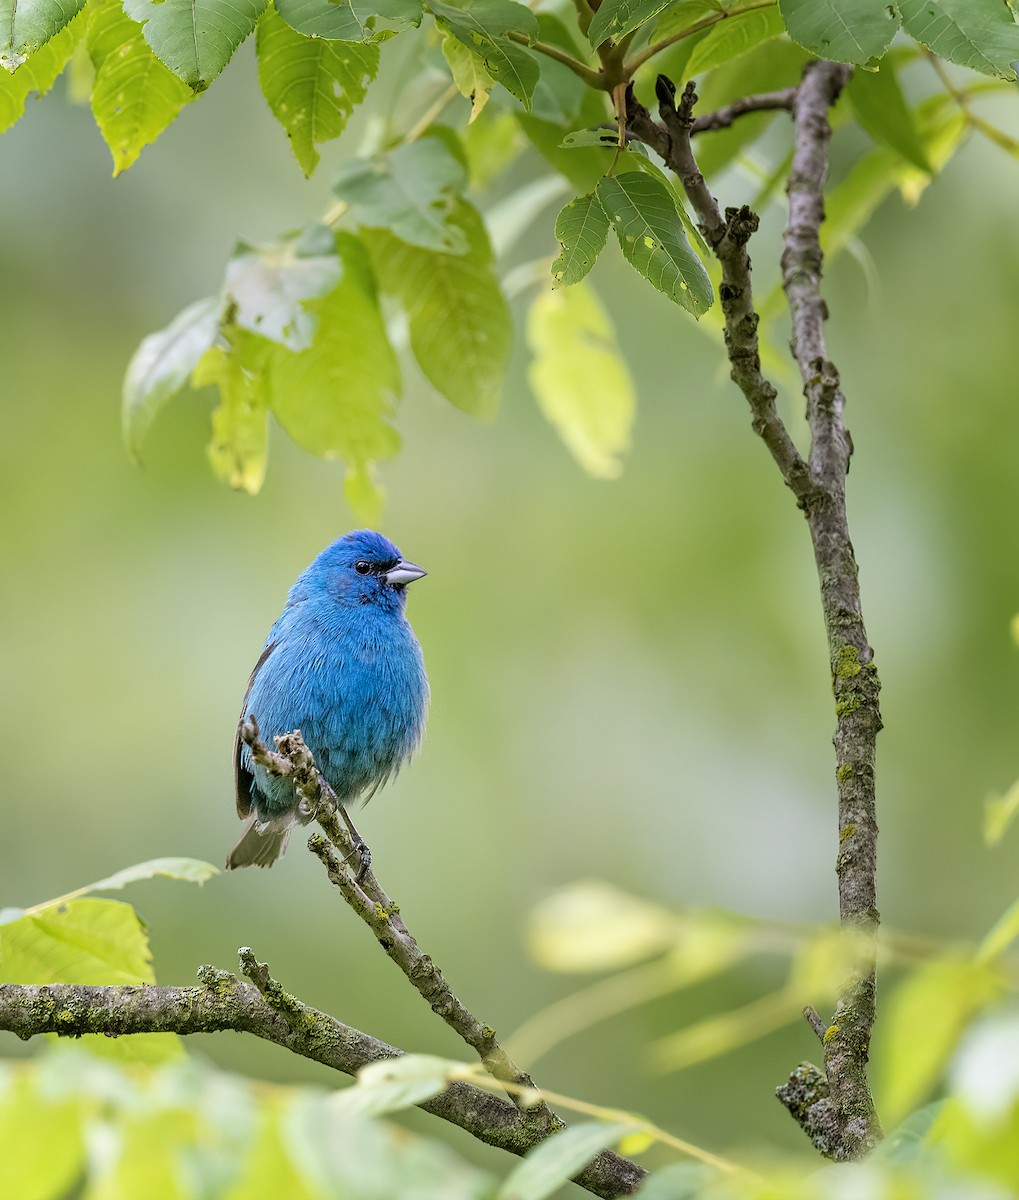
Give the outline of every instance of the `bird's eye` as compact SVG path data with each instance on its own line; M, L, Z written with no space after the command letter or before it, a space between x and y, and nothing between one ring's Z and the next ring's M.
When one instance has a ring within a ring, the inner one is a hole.
M359 574L364 575L370 572L370 563L365 560L359 560L354 563L354 568Z

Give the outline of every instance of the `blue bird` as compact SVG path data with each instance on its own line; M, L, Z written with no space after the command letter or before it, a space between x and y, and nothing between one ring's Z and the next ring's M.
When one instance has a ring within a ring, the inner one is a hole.
M272 749L274 737L299 728L320 769L343 805L369 798L397 772L421 742L430 692L420 646L404 613L407 585L427 572L404 559L394 544L374 530L358 530L345 535L323 550L294 583L281 616L273 626L249 680L234 745L237 813L249 822L226 862L227 869L251 865L269 867L284 851L293 826L312 818L299 810L299 800L290 777L274 777L252 761L250 748L241 739L240 728L251 713L257 719L261 739Z

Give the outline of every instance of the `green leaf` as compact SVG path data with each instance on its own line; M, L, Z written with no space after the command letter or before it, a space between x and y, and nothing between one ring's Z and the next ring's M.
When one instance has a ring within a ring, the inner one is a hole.
M635 1194L636 1200L697 1200L712 1180L712 1172L700 1163L676 1163L655 1172L649 1176Z
M553 288L576 284L588 274L605 245L609 227L609 219L595 192L573 199L560 211L555 224L555 234L562 246L562 251L552 265Z
M621 473L620 455L628 450L636 406L634 387L617 346L608 317L590 289L582 283L564 290L543 292L533 303L528 316L527 337L534 358L527 376L542 412L582 467L595 478L612 479ZM608 233L606 217L602 238Z
M990 965L946 957L926 964L904 979L884 1003L877 1074L880 1107L885 1120L893 1124L903 1119L937 1082L963 1031L975 1014L1001 994L1001 984L996 971Z
M775 90L799 84L808 55L803 49L785 40L770 40L744 56L708 73L698 85L700 111L707 112L717 109L744 95ZM775 110L743 115L730 128L703 134L697 138L697 163L706 178L710 178L724 168L751 143L756 140L779 115Z
M607 39L611 38L617 41L626 34L636 29L657 15L669 6L670 0L605 0L593 15L588 32L588 37L592 46L596 48Z
M124 436L129 452L136 458L146 433L159 410L184 387L197 363L213 343L217 335L222 304L220 298L207 298L194 303L184 310L163 330L144 338L129 364L124 382L122 411Z
M546 55L538 55L539 79L532 95L531 112L540 119L573 124L582 108L589 89L567 66ZM538 37L543 43L559 47L575 58L583 59L588 51L580 51L567 26L557 17L550 13L538 13Z
M846 90L861 126L879 143L889 147L921 170L932 173L914 116L907 105L892 64L886 60L878 71L855 71Z
M320 159L316 146L340 135L354 109L362 102L379 66L379 47L374 44L306 37L296 32L270 7L258 23L257 46L260 86L271 111L286 131L294 154L306 176L312 174Z
M644 173L629 172L601 180L596 191L612 223L624 255L634 268L670 299L679 304L698 317L712 305L713 295L710 281L702 263L689 245L677 208L674 194L658 180Z
M220 873L218 868L204 861L185 857L165 857L148 861L125 868L113 875L75 889L71 892L32 906L28 910L5 909L0 923L22 916L35 914L54 907L59 907L70 901L97 891L119 890L131 883L159 876L201 885L208 879Z
M35 1081L35 1074L22 1068L14 1074L6 1087L0 1087L0 1128L3 1132L3 1152L0 1156L0 1195L19 1200L52 1200L77 1193L77 1183L86 1166L85 1147L82 1124L84 1106L79 1098L46 1097Z
M931 1103L913 1112L888 1134L868 1158L871 1162L908 1164L916 1161L923 1150L929 1147L929 1135L945 1108L946 1101L940 1100Z
M779 12L773 8L756 11L750 11L732 16L716 24L700 37L692 49L686 65L685 76L691 77L713 69L743 57L761 45L782 35L785 31Z
M613 151L618 147L618 131L606 123L593 128L572 131L565 136L559 146L564 149L579 149L596 147ZM606 164L611 160L606 159Z
M422 137L416 141L402 145L387 154L349 161L343 165L333 184L334 193L349 204L359 224L371 228L385 228L402 241L417 246L460 256L468 251L467 237L454 220L458 193L467 185L467 173L463 165L438 137Z
M192 374L192 386L196 388L213 385L219 389L220 403L211 416L212 436L206 453L216 476L231 487L255 495L264 483L268 452L268 404L266 370L264 364L260 369L241 357L236 336L229 347L214 345L205 353Z
M539 903L532 911L528 939L530 954L544 969L565 972L603 971L631 965L663 953L674 944L682 928L682 920L668 909L641 899L612 885L599 882L580 882L560 889Z
M790 36L804 48L824 58L846 63L864 64L883 55L899 27L899 17L894 5L884 0L779 0L779 7Z
M531 98L540 76L539 64L529 49L509 39L508 34L515 33L533 41L537 36L537 20L528 8L511 0L467 0L463 5L453 5L431 0L426 6L440 24L481 59L488 73L522 103L525 109L530 110Z
M241 241L237 245L226 269L225 292L231 307L231 323L294 350L303 350L311 344L316 323L307 306L309 301L325 296L338 284L343 268L337 254L334 235L324 226L315 223L296 235L275 243L258 246Z
M435 253L400 241L382 230L368 238L383 290L397 297L408 317L411 348L425 376L454 406L474 415L488 418L496 411L513 341L509 310L493 270L491 251L482 219L471 205L461 199L451 218L467 237L468 251L462 256Z
M495 1196L495 1200L546 1200L599 1153L625 1136L642 1128L639 1120L607 1122L593 1121L574 1125L553 1135L537 1145L507 1175Z
M446 1088L451 1078L462 1072L462 1064L434 1056L418 1054L402 1056L373 1063L361 1069L353 1086L334 1094L331 1103L335 1110L344 1114L362 1116L378 1116L407 1109L436 1096Z
M132 165L144 147L157 139L195 94L155 56L145 40L141 26L124 14L120 0L91 0L88 9L87 47L95 70L90 99L93 115L113 158L115 176Z
M273 354L270 367L272 412L296 443L315 455L339 457L356 466L393 455L400 441L390 422L400 384L398 367L380 314L374 279L362 244L351 234L338 234L335 242L343 265L343 278L331 293L306 305L318 324L311 347L298 353L279 349Z
M13 74L32 55L69 24L84 6L85 0L0 0L0 66Z
M142 923L131 906L119 901L96 899L75 899L55 908L46 908L0 926L0 976L5 982L39 984L63 982L81 984L127 984L154 982L147 939Z
M471 109L468 124L472 124L488 102L491 90L495 83L481 59L450 33L443 36L442 47L443 54L450 68L453 80L461 94L471 101Z
M1016 62L1019 58L1019 30L1014 9L1003 0L897 0L904 27L913 38L942 58L985 74L999 76L1008 80L1016 80Z
M125 13L134 20L142 23L145 40L159 59L179 78L195 92L204 91L226 66L237 47L252 32L267 0L124 0Z
M240 1173L223 1196L221 1200L265 1200L270 1197L279 1200L321 1200L325 1193L303 1174L288 1144L287 1129L290 1120L289 1105L280 1098L274 1097L263 1102L257 1129Z
M81 18L73 21L18 68L14 75L0 69L0 134L14 125L23 114L27 98L32 91L41 97L49 91L64 69L78 42L85 32L85 19Z
M366 16L356 10L351 0L275 0L276 9L285 23L297 32L307 37L350 42L360 42L372 34Z

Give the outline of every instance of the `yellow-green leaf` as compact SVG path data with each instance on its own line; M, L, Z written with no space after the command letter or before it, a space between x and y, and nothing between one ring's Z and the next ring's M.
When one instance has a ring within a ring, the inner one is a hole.
M214 384L219 389L220 403L211 416L212 434L207 450L208 458L217 477L234 489L257 495L264 481L268 450L268 400L265 374L268 366L254 363L250 354L244 361L234 339L230 347L215 345L205 353L192 374L192 386L197 388Z
M942 1073L965 1027L976 1013L1001 994L1001 983L994 966L958 957L945 957L924 965L901 982L885 1002L876 1044L878 1049L876 1078L878 1105L885 1121L895 1124L926 1096Z
M463 255L439 253L407 244L385 231L373 231L367 238L383 290L397 297L408 316L412 352L428 380L455 406L476 416L491 417L497 409L513 339L508 307L493 269L491 249L481 216L463 199L458 200L449 221L467 238L468 250Z
M95 71L90 100L94 117L113 158L115 176L133 164L145 146L155 141L193 97L193 92L159 60L146 43L141 26L126 15L119 0L92 0L88 8L87 46Z
M22 116L28 96L34 92L40 97L46 94L64 69L75 47L85 32L85 18L80 16L73 20L59 33L33 54L13 74L0 69L0 133L6 131Z
M599 881L585 881L561 889L537 905L531 914L528 941L531 954L540 965L551 970L570 972L600 971L629 965L661 953L672 945L681 927L681 920L669 910Z
M82 1133L82 1104L79 1098L47 1098L42 1094L35 1072L20 1068L5 1080L0 1079L0 1140L3 1148L0 1154L0 1195L11 1200L50 1200L72 1194L76 1182L85 1167L85 1148Z
M582 467L595 478L612 479L622 471L620 456L628 450L636 406L635 391L606 313L591 290L582 282L570 288L544 292L533 302L528 316L527 338L533 357L527 376L540 408Z
M377 44L310 37L297 32L270 6L259 21L257 36L259 80L263 94L271 110L286 132L293 152L306 176L310 176L319 161L318 145L339 136L356 106L362 102L379 66L379 49Z

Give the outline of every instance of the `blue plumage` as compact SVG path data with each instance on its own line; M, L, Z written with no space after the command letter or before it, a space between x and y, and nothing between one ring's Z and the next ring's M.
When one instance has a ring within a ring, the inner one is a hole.
M254 713L264 742L272 748L274 736L299 728L319 767L343 804L369 797L391 777L419 745L423 732L429 693L420 646L404 614L406 585L426 572L403 559L395 545L377 532L359 529L327 547L298 578L254 668L242 708L241 723ZM252 762L250 750L237 733L235 748L238 815L251 820L227 861L228 868L250 865L269 866L282 853L292 826L303 819L292 782L288 777L273 777Z

